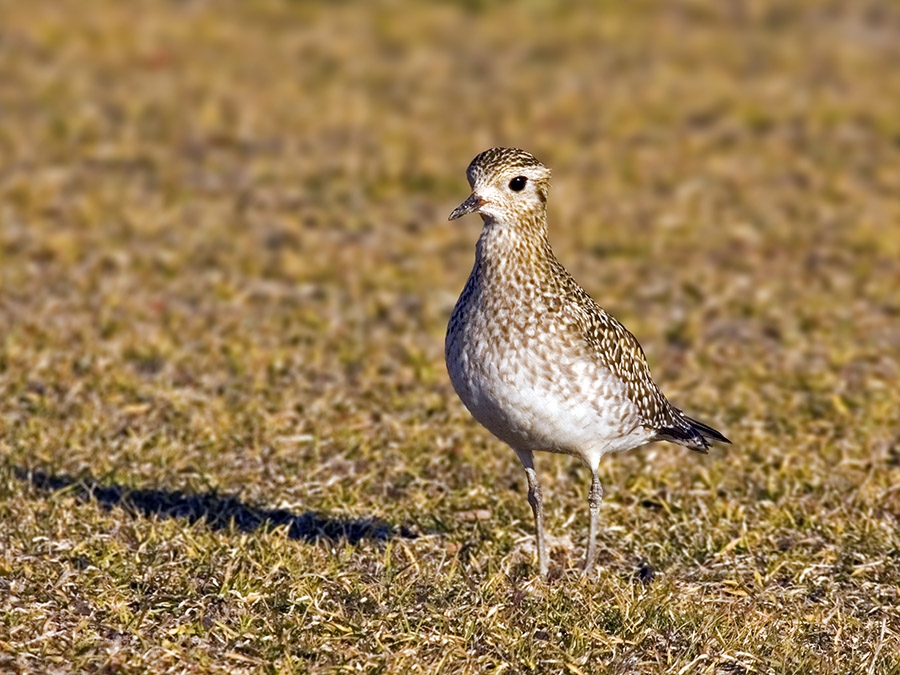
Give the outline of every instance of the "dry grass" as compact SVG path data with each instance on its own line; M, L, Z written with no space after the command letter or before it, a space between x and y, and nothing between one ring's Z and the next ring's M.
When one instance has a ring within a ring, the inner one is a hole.
M0 670L12 672L249 672L900 673L900 165L900 10L895 3L627 3L554 9L550 3L178 2L3 1L0 8ZM639 336L658 380L676 403L726 432L736 444L702 457L666 445L606 460L602 570L590 581L577 576L586 533L588 476L567 457L539 456L555 546L551 584L533 581L532 527L523 474L513 454L473 422L450 389L441 357L445 321L470 267L478 220L446 223L446 214L468 194L463 169L475 153L495 143L525 146L555 170L551 233L558 255L590 292Z

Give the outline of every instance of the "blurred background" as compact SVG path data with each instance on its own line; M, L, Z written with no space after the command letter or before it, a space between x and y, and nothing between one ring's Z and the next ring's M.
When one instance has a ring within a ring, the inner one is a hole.
M608 565L628 569L645 557L665 573L755 531L755 542L800 583L803 564L878 564L880 591L896 598L900 412L900 13L896 2L461 2L143 1L6 0L0 4L0 441L3 465L0 517L9 533L4 573L35 565L17 592L33 606L67 559L44 552L38 539L51 531L129 568L130 535L112 534L124 522L158 544L183 535L183 520L146 520L45 493L21 472L38 469L63 481L88 480L119 489L238 494L243 502L350 519L376 518L421 534L441 534L415 554L434 575L452 558L478 580L504 569L531 521L516 457L471 420L452 392L443 366L443 332L471 266L479 219L446 222L449 211L469 194L464 169L475 154L496 144L526 148L554 170L550 236L558 257L596 300L638 335L657 380L673 402L728 434L736 446L699 460L662 445L605 462ZM586 518L587 477L568 458L540 458L551 529L579 540ZM821 626L837 659L847 630L864 642L895 638L900 620L869 587L850 627ZM319 569L333 552L291 541L285 557ZM724 595L764 625L787 601L759 605ZM820 598L846 597L858 579L844 587L823 571ZM39 639L42 613L33 609L15 640ZM708 531L681 542L666 519ZM727 550L729 570L741 570L746 541ZM129 597L105 576L72 591L102 588ZM365 576L378 552L343 563ZM205 648L174 641L173 653L193 657ZM579 551L556 552L557 564L573 566ZM264 658L290 660L290 640ZM236 539L212 531L223 555ZM508 625L532 625L525 608ZM415 651L420 664L440 654Z

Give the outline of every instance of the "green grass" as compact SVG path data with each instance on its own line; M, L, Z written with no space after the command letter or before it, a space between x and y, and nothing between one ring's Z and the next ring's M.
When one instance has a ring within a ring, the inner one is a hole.
M0 2L0 670L9 672L778 673L900 673L900 115L900 13L895 3L631 3L554 7L549 3L183 2ZM638 336L669 399L734 440L704 457L664 444L605 460L601 569L587 581L578 572L587 533L587 472L568 457L538 456L553 545L550 583L537 580L524 475L513 453L474 422L455 397L443 367L443 330L471 264L478 219L447 223L446 216L468 193L463 170L477 151L499 144L525 147L554 169L550 235L559 257L590 293Z

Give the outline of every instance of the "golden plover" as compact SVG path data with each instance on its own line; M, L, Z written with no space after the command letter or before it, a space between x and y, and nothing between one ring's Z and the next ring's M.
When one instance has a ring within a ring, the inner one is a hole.
M474 266L449 322L445 344L446 362L453 387L474 418L514 450L527 471L528 499L534 513L540 575L547 576L548 562L541 491L532 456L538 450L569 454L581 460L591 471L589 540L583 573L592 571L597 557L596 539L602 491L597 469L602 455L633 449L653 441L668 440L705 454L711 441L729 442L719 431L690 418L668 402L651 377L645 356L635 337L623 325L596 304L556 259L549 243L546 216L550 171L532 155L519 149L493 148L476 156L466 171L473 194L449 215L450 221L473 212L482 215L483 229L477 243Z

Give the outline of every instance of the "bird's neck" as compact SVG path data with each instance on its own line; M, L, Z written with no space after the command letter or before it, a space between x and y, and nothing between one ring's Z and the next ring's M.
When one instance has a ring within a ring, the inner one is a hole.
M551 263L555 258L548 239L546 222L545 218L518 218L513 224L484 217L484 226L476 247L475 269L485 276L519 274L524 271L532 274Z

